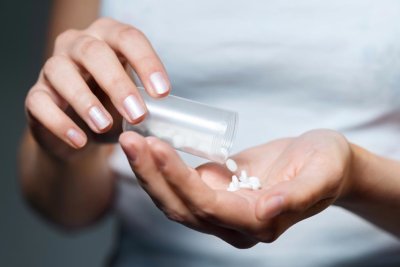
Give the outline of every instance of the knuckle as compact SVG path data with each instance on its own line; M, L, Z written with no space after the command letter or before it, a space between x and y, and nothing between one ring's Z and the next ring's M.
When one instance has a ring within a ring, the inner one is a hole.
M155 156L155 159L158 163L161 159L163 162L163 160L168 158L168 149L165 143L161 140L152 138L151 141L151 148L152 152ZM164 165L163 167L164 169L168 168L168 165L162 164Z
M196 204L198 205L195 207L191 207L191 212L197 217L202 218L208 220L213 220L216 218L214 209L212 203L211 203L208 201L204 201Z
M56 55L58 56L53 56L49 58L46 62L43 67L43 72L45 76L48 76L55 72L59 65L64 64L68 61L67 60L64 56Z
M95 28L99 28L111 25L113 25L119 23L115 20L109 17L101 17L94 21L91 25L91 27Z
M158 154L162 156L161 157L165 158L167 157L169 152L169 148L167 144L162 140L158 139L159 140L154 140L153 144L154 144L153 146L156 153L160 153Z
M77 36L78 36L79 32L78 30L72 29L68 29L57 36L55 42L55 46L58 47L64 45L69 42Z
M137 153L148 153L147 146L146 142L143 140L141 138L139 142L139 140L134 143L137 151L139 152ZM147 165L149 165L148 163Z
M28 92L28 93L25 99L25 106L29 109L33 107L36 102L37 104L38 97L40 97L40 95L41 91L33 89L34 87Z
M131 26L124 26L118 31L117 38L118 41L123 44L127 43L131 44L133 42L137 40L145 37L144 33L142 32L138 29Z
M154 72L160 69L160 64L157 59L152 55L146 55L148 56L143 56L138 58L135 62L135 65L140 66L146 66L146 69L150 70L150 72Z
M93 37L86 36L86 37L81 40L77 45L75 49L78 56L85 57L98 53L103 50L108 48L108 46L105 42L100 40Z
M43 108L42 104L46 98L50 98L49 97L48 93L40 88L41 87L37 88L38 86L36 83L28 93L25 99L25 106L26 110L30 110L41 109Z
M188 222L188 216L184 213L177 210L179 209L168 209L164 208L163 211L165 215L169 220L180 223L184 223Z
M82 112L89 109L94 103L93 99L90 94L84 93L83 94L82 90L77 90L71 94L70 100L70 104Z
M118 74L107 78L104 83L105 87L105 90L110 90L113 88L117 89L112 91L118 92L117 91L121 93L131 87L126 78L123 74Z
M199 218L207 219L207 218L211 217L211 216L210 212L202 210L202 209L195 208L191 207L191 211L194 215L195 216Z

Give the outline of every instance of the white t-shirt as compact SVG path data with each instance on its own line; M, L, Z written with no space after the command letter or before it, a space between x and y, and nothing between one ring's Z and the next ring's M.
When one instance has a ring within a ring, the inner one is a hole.
M340 131L351 141L379 154L400 160L400 0L337 0L333 1L299 0L204 0L200 1L188 0L103 0L102 14L133 25L146 34L164 62L173 86L173 94L239 112L239 127L233 152L278 138L298 135L314 128L328 128ZM295 225L272 244L260 244L248 250L238 250L213 236L202 234L167 220L133 179L121 178L118 188L118 197L115 205L122 222L121 236L115 266L354 266L361 261L363 266L400 266L400 243L393 237L343 209L332 207L315 216ZM123 176L134 177L121 150L117 149L110 161L113 167ZM182 155L191 164L197 164L193 157Z

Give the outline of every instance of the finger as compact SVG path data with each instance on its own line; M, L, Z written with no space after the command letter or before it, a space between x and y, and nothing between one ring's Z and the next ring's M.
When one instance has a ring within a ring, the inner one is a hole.
M46 89L32 89L29 93L26 99L26 106L28 114L31 116L56 136L74 148L81 148L86 144L87 138L85 134L55 103L49 93Z
M180 158L174 149L164 142L158 139L150 139L150 145L153 156L160 171L167 182L175 192L191 206L202 206L203 199L213 202L215 200L216 196L215 192L202 181L197 171L187 166Z
M129 25L120 23L114 20L107 18L101 19L94 23L89 30L97 37L103 40L113 48L125 57L138 75L144 86L149 94L155 97L166 96L170 90L170 83L165 69L160 59L147 38L141 31Z
M52 86L73 108L79 115L89 126L92 130L98 133L104 132L112 127L112 117L100 102L90 89L81 75L78 68L68 57L62 56L53 56L45 63L43 70L44 77L50 82Z
M254 210L250 205L248 201L243 198L224 190L218 191L214 191L203 182L197 171L190 168L182 161L174 150L165 143L157 139L151 143L151 147L152 153L163 176L171 187L195 215L202 219L226 228L242 231L246 231L256 220Z
M114 51L103 41L90 36L81 36L74 44L71 53L72 59L85 68L93 77L100 86L110 98L113 104L122 116L131 123L136 123L142 120L146 112L146 108L135 85L125 70Z
M255 244L254 239L247 237L242 234L232 230L223 228L198 219L191 215L190 212L184 204L171 189L163 178L152 157L148 144L148 142L154 142L153 138L147 138L148 140L133 132L127 132L120 135L120 142L124 150L127 155L132 168L146 191L148 192L152 199L158 203L163 211L169 219L179 222L193 229L206 233L215 235L236 247L249 247Z
M148 140L155 142L149 138L146 139L133 132L125 132L120 137L120 142L138 179L140 179L141 185L167 217L172 220L178 222L198 231L216 236L238 248L249 248L257 243L255 240L236 231L224 228L199 219L192 215L186 206L171 189L162 177L153 159L148 146Z
M145 138L134 132L126 132L120 135L119 141L124 151L128 158L129 162L141 185L153 200L166 214L169 218L176 221L189 223L190 222L194 223L193 219L190 215L186 207L171 189L163 178L156 165L153 158L147 142Z

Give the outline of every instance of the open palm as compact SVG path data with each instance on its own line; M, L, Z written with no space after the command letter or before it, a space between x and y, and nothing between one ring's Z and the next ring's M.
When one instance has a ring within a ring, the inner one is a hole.
M316 130L304 134L296 138L281 139L248 149L231 157L238 163L239 169L246 169L250 175L260 177L262 188L258 190L241 189L232 193L226 190L233 174L223 165L212 163L203 164L195 169L188 167L170 146L155 138L144 138L134 133L126 133L120 136L120 142L140 183L156 204L170 219L197 230L217 236L237 247L249 247L259 242L272 242L288 228L299 221L321 211L331 204L346 191L348 167L351 156L350 147L345 138L336 132L325 130Z

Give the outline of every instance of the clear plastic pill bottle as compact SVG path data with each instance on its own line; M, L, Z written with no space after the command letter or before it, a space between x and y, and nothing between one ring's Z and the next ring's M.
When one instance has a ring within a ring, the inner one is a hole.
M145 102L149 112L144 120L138 124L133 125L123 120L123 131L134 131L144 136L154 136L165 141L178 150L185 152L217 162L222 163L226 161L232 147L238 120L238 115L236 112L225 110L179 97L170 95L161 99L155 99L149 96L143 88L139 88L141 95Z

